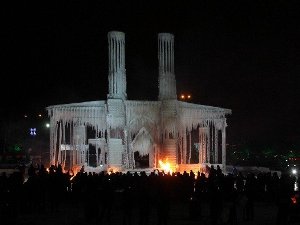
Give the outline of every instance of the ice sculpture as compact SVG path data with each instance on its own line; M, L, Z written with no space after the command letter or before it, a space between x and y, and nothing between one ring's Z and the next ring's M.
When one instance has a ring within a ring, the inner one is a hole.
M167 162L172 166L172 171L185 170L192 168L201 168L208 164L217 164L224 168L226 164L226 115L231 114L231 110L222 108L195 104L177 100L176 83L174 68L174 36L169 33L158 33L159 86L158 101L141 101L127 100L126 85L125 52L125 33L111 30L108 34L108 58L109 63L108 80L109 86L107 100L47 106L47 110L50 118L50 164L56 165L60 164L65 168L79 168L83 166L97 168L101 170L115 170L121 171L139 168L146 168L153 169L159 167L159 161Z

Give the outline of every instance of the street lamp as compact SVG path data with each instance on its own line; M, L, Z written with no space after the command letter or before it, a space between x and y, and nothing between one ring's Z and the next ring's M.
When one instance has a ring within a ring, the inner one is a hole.
M186 101L191 100L192 97L191 94L181 94L180 97L181 100Z

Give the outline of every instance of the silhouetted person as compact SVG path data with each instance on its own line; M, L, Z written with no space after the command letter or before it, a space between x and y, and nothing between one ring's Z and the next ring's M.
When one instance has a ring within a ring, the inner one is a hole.
M232 198L228 201L230 202L229 209L229 213L228 224L231 225L237 225L237 204L238 194L237 190L233 190L232 195L229 197Z
M223 199L222 192L215 187L211 186L211 190L209 190L210 194L209 195L210 204L210 215L211 225L217 225L221 219L221 217L223 206Z
M255 194L257 194L256 190L255 189L257 185L256 183L256 179L254 175L255 174L249 173L246 179L245 190L245 194L247 198L246 205L245 204L244 219L246 221L253 221L254 219L254 202Z
M90 173L87 177L86 183L85 186L85 206L84 204L85 210L85 218L86 222L91 223L97 222L96 221L99 209L98 200L99 202L99 193L97 189L97 185L95 181L96 178Z
M148 178L144 172L142 172L139 180L139 184L137 190L138 205L139 213L139 225L148 225L149 223L150 203L150 190Z
M189 216L190 220L194 220L192 221L198 220L201 216L201 207L199 195L195 194L192 196L191 197L189 203Z
M132 220L133 202L133 192L132 188L128 183L124 189L122 195L121 204L123 215L123 225L130 225L132 224Z
M284 174L281 176L277 204L278 208L276 220L276 225L287 225L288 223L289 217L289 213L292 202L291 201L291 197L292 189L290 181L289 183L289 178L287 174Z
M221 176L222 175L222 171L219 165L217 165L216 174L217 176Z
M106 176L104 181L103 188L103 192L102 190L100 199L102 200L102 206L100 214L100 224L102 224L102 222L106 221L108 225L112 224L111 223L111 217L113 204L114 198L114 191L111 178L108 176Z
M160 225L167 225L168 223L169 212L170 202L170 197L169 195L170 193L168 180L167 180L166 176L161 176L158 184L157 191L157 196L156 201L157 199L157 206L156 204L157 210L158 219L157 224Z

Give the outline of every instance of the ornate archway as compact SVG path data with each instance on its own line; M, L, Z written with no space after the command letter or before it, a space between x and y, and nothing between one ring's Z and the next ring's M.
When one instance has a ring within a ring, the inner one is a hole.
M135 167L136 168L149 168L151 164L152 166L153 154L153 145L154 143L152 138L150 134L145 127L142 127L137 134L131 144L131 148L134 155Z

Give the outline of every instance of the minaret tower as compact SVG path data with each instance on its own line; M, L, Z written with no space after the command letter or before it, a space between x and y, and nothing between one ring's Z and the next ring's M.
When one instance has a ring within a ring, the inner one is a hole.
M126 86L125 54L125 34L122 32L116 31L112 31L108 33L108 45L109 43L108 51L109 55L108 56L109 60L108 70L109 90L107 102L107 139L108 146L107 159L107 163L109 168L114 168L120 170L124 164L122 160L122 156L126 148L124 145L125 139L124 135L125 131L125 100L127 99Z
M161 101L161 119L160 123L161 131L161 142L159 153L159 159L168 161L171 165L172 169L174 170L176 166L178 157L177 156L177 114L178 109L177 104L176 83L174 71L174 35L169 33L158 33L158 50L159 72L159 101Z
M108 76L109 84L109 91L108 98L113 99L120 99L125 100L127 99L126 86L126 80L125 57L125 34L122 32L116 31L112 31L108 33L109 63L109 72Z
M174 71L174 35L169 33L159 33L158 36L158 50L159 72L159 100L166 100L177 99L176 88L176 83Z

